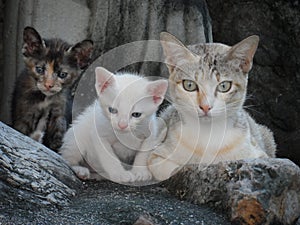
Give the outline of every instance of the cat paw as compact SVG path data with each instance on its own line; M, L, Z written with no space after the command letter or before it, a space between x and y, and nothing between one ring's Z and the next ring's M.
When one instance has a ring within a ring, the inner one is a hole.
M77 177L83 180L86 180L90 178L90 172L88 168L80 166L73 166L72 169L75 173Z
M146 168L147 167L143 168L136 167L131 170L132 174L133 172L134 177L134 181L148 181L152 179L152 175L151 172Z
M31 138L36 141L40 143L42 143L43 138L44 136L44 132L38 130L36 131L35 131L31 134L30 135Z
M131 171L125 171L117 173L113 173L109 175L111 181L113 181L119 183L128 183L133 182L135 177L134 177L133 173L129 172Z

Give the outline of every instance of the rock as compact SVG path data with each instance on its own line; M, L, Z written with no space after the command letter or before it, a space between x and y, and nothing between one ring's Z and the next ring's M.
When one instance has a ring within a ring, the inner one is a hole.
M244 1L236 0L229 0L225 2L220 0L214 1L207 1L212 21L213 33L214 41L226 43L232 45L250 35L255 34L260 35L260 43L254 58L254 62L252 70L249 75L249 82L247 108L257 121L270 127L274 132L276 141L278 145L278 156L289 158L300 166L300 152L299 150L300 142L300 63L299 59L300 49L300 6L299 1L295 0L288 1L280 0L263 0L259 1L251 0Z
M33 209L11 208L9 205L0 203L0 224L99 224L104 225L131 224L149 221L157 225L181 224L202 225L214 225L218 224L227 225L231 224L222 212L217 211L204 206L200 206L184 201L178 199L169 193L166 189L156 185L141 187L132 187L118 184L107 181L96 182L90 181L84 184L82 189L78 193L78 194L69 205L59 209L51 207L41 207Z
M230 162L223 162L198 169L198 166L187 166L168 181L166 183L168 189L182 199L185 199L197 204L206 204L227 212L231 221L240 224L294 224L300 216L300 168L288 159L255 159L253 160L245 160Z
M72 171L67 165L65 161L57 154L51 150L38 143L0 122L0 203L16 206L26 205L26 207L31 207L51 205L63 206L68 204L70 202L70 198L75 196L76 192L80 187L81 183L76 177Z
M138 219L133 225L155 225L152 221L148 219L143 216L140 216Z

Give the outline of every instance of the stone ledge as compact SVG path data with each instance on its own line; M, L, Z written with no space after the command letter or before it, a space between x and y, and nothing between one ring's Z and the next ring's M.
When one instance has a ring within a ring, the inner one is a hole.
M245 160L229 162L224 162L199 168L195 165L191 166L187 166L165 183L166 187L174 194L181 198L197 204L204 204L221 209L226 211L231 221L240 224L295 224L300 215L300 168L288 159L283 159L274 158L270 159L263 159Z

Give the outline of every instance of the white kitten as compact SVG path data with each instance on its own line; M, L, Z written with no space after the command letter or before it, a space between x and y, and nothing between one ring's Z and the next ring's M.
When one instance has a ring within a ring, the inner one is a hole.
M60 152L80 179L86 179L104 177L116 182L130 182L151 179L151 174L147 168L147 159L150 152L158 142L156 135L157 120L155 113L162 102L169 83L165 80L150 81L137 75L127 73L114 75L102 67L96 67L96 82L95 86L99 98L90 106L74 121L72 126L67 132L64 138L64 142ZM133 162L132 170L125 170L121 162L128 164ZM91 172L97 172L92 175Z

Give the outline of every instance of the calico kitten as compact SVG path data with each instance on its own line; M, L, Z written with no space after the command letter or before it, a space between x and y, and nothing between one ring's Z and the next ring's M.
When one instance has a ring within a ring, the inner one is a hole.
M88 179L93 178L100 179L104 177L116 182L129 182L147 180L151 178L151 174L146 165L149 154L149 150L154 148L154 145L159 142L156 136L157 132L156 127L157 120L155 114L158 107L162 102L168 85L167 80L162 80L150 81L140 76L127 73L119 73L115 75L101 67L95 69L96 77L96 81L95 85L98 99L90 106L73 122L72 126L67 132L64 138L64 142L60 152L80 179ZM132 170L125 170L121 163L131 164L134 160Z
M16 81L12 101L12 124L15 129L32 138L44 144L51 149L56 150L61 146L63 136L71 119L71 107L72 101L71 88L74 83L79 77L82 69L88 65L93 47L93 42L89 40L85 40L74 45L71 45L59 39L42 39L38 32L33 27L25 27L23 34L23 47L22 52L24 57L25 67Z
M168 128L165 140L149 157L149 167L154 177L158 180L166 180L182 166L186 164L205 164L216 163L221 161L263 157L274 157L276 148L272 133L269 129L264 126L257 124L243 108L246 95L248 73L252 66L252 61L259 42L258 36L250 36L232 47L222 44L214 43L200 44L186 47L173 36L167 33L161 33L161 41L170 75L169 80L169 87L172 104L160 115L166 122Z

